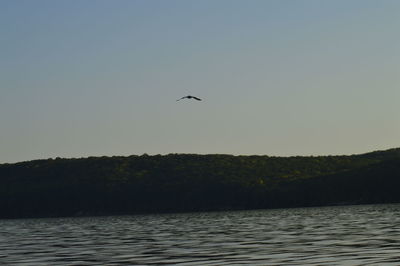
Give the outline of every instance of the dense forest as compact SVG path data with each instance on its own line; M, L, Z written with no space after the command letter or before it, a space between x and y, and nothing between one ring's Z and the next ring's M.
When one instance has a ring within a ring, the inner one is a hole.
M306 156L287 157L175 154L151 156L147 155L122 157L94 157L75 159L55 159L39 160L10 164L0 164L0 218L73 216L88 215L130 214L140 213L204 211L334 205L400 202L400 148L358 155L342 156Z

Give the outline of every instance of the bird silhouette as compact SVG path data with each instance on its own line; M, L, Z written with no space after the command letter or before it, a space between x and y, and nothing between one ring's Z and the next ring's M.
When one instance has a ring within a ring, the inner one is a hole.
M184 99L194 99L198 101L202 101L203 100L199 98L194 96L188 95L189 96L185 96L175 101L178 101Z

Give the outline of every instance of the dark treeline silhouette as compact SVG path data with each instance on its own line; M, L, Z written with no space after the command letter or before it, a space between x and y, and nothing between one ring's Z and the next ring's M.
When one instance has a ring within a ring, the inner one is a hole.
M78 159L50 159L0 165L0 218L74 216L83 215L133 214L138 213L202 211L334 205L341 204L385 203L400 202L400 194L397 190L400 186L400 148L357 155L346 156L286 157L214 155L178 154L147 156L149 155L122 157L93 157Z

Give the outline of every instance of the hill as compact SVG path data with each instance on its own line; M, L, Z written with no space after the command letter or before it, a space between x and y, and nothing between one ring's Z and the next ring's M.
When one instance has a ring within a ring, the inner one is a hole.
M396 190L400 182L400 148L358 155L342 156L306 156L286 157L253 156L175 154L150 156L146 155L122 157L93 157L77 159L59 159L37 160L12 164L0 164L0 218L125 214L156 212L173 212L215 210L314 206L345 204L400 202L400 196Z

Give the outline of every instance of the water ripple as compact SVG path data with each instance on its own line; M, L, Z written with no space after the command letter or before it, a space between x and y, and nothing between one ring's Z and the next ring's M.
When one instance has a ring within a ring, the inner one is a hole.
M245 264L258 265L399 265L400 257L400 205L378 205L314 208L202 213L75 218L0 220L0 264L11 265L160 265L241 265Z

